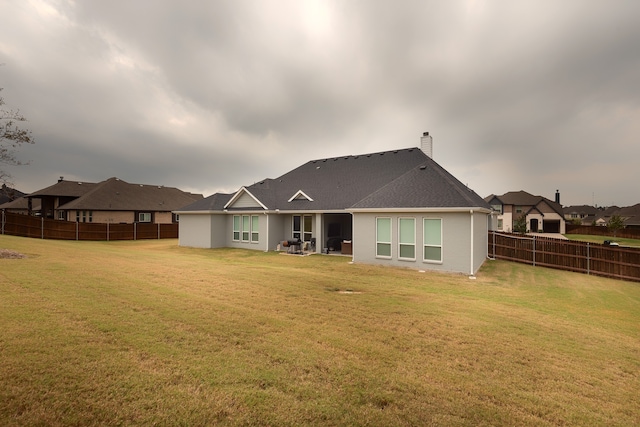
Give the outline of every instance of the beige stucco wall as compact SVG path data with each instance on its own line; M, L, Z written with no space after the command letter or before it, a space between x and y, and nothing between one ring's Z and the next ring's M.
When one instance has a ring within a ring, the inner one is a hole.
M91 212L92 216L92 223L132 223L137 222L138 219L133 211L87 211L87 223L88 221L88 213ZM172 223L172 212L156 212L151 216L154 220L153 223L160 224L167 224ZM76 221L76 210L69 210L67 213L67 221ZM80 211L80 222L82 222L82 211Z

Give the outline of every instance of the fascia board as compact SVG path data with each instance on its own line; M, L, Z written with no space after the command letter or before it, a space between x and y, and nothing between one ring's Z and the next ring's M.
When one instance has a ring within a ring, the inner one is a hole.
M190 215L221 214L225 214L226 212L215 210L198 210L196 211L172 211L172 213L182 215Z
M300 195L301 195L309 201L313 202L313 199L301 190L299 190L287 201L290 202L294 200Z
M491 214L491 210L485 208L475 207L462 207L458 208L448 207L434 207L432 208L416 207L414 208L354 208L346 209L347 212L358 213L371 213L380 212L397 213L416 212L439 213L437 212L445 213L476 212L480 213Z
M226 209L231 206L232 206L235 201L244 193L248 194L250 197L264 209L267 210L268 208L258 199L245 187L242 187L242 188L238 190L230 200L225 204L224 209Z

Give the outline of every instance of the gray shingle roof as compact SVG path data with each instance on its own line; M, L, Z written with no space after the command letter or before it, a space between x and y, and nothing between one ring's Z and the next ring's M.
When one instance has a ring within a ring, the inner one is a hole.
M342 210L353 208L392 208L413 207L417 208L440 207L472 207L490 209L489 205L480 197L455 178L434 161L417 148L402 149L361 155L344 156L310 161L275 179L266 179L245 188L269 209L274 210L319 211ZM289 201L299 190L314 200L298 199ZM199 203L184 207L183 211L206 210ZM215 194L209 198L219 198L221 194ZM216 205L213 201L209 206Z

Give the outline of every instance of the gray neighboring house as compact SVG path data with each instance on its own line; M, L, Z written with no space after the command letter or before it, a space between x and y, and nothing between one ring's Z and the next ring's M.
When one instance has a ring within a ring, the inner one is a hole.
M355 262L475 274L487 257L491 207L479 196L446 171L431 158L432 139L426 132L421 139L421 148L411 148L375 153L313 160L275 179L266 179L229 194L217 193L179 210L179 246L210 248L230 247L270 251L284 248L283 241L300 239L305 251L319 253L340 253L350 255Z

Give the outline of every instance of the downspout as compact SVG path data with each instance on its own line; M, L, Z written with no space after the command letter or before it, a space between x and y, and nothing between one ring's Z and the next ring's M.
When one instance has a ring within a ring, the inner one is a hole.
M470 249L470 277L475 279L474 274L474 219L473 214L474 214L473 210L470 210L470 234L471 232L470 239L471 244Z
M266 235L265 252L268 252L269 250L269 216L267 212L263 212L266 217Z

